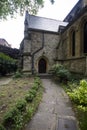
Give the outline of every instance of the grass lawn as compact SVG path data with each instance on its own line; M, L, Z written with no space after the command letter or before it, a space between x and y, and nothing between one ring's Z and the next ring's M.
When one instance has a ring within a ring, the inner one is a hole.
M5 85L0 85L0 123L1 123L3 118L5 114L5 113L9 111L9 109L15 105L17 101L23 98L24 98L24 97L28 90L32 87L34 79L32 78L19 78L17 79L12 79L12 81Z

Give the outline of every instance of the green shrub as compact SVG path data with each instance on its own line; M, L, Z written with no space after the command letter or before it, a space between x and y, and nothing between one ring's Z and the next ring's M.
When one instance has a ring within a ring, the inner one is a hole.
M26 110L26 101L24 100L20 100L16 103L16 107L20 112L21 110L21 112Z
M87 105L86 107L81 105L77 106L77 115L79 123L80 129L83 130L87 130Z
M18 110L15 108L13 108L13 109L6 113L3 120L3 126L4 124L5 128L9 128L12 127L13 124L15 124L15 120L14 119L15 115L19 114L18 113Z
M61 82L63 81L68 82L66 81L71 80L71 74L68 69L66 69L63 65L59 64L55 64L52 68L52 73L56 78L58 80Z
M37 84L39 87L41 84L41 82L39 77L35 77L34 84Z
M3 124L6 129L7 130L7 129L12 130L12 129L15 130L15 129L18 130L21 128L22 128L23 124L23 113L22 115L21 111L19 111L15 106L13 109L6 113L3 120Z
M85 80L81 80L79 85L80 86L74 89L73 90L72 92L68 92L68 94L71 98L71 100L73 100L76 104L86 106L87 104L87 81Z
M34 84L32 88L32 89L37 90L39 89L39 86L36 84Z
M21 78L23 74L21 72L17 71L14 75L13 78Z
M57 75L57 72L65 67L62 66L64 65L58 64L56 64L52 66L52 73Z
M29 93L25 96L25 100L28 102L32 102L35 96L31 93Z
M67 69L63 68L64 69L60 69L57 73L57 76L61 78L62 79L64 79L69 80L71 75L70 74L70 73Z
M31 119L35 111L34 107L30 106L32 107L29 107L27 111L28 117L30 119Z
M28 92L31 94L35 96L36 96L37 91L34 89L32 89Z
M77 108L79 111L86 112L87 114L87 106L78 105Z
M6 130L3 125L0 125L0 130Z
M3 54L5 53L0 53L0 74L3 75L7 74L8 73L15 72L17 69L17 61L16 60L12 58L7 55Z

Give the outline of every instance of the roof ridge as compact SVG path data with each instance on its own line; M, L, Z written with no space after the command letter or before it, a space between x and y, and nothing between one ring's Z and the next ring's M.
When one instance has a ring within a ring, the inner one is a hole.
M33 29L37 30L35 29L39 30L43 30L53 32L58 32L59 27L60 25L65 26L67 25L67 22L65 22L58 20L50 18L42 17L36 15L32 15L28 13L27 16L27 20L28 24L27 29Z
M51 18L44 17L36 15L33 15L29 14L32 18L32 16L35 17L42 18L51 20L59 22L64 22L64 21ZM65 21L65 23L66 23L66 22Z

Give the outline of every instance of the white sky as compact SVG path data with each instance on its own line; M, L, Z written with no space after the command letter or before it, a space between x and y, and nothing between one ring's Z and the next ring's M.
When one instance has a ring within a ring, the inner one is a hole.
M6 21L0 21L0 38L2 38L6 39L7 42L14 48L19 48L20 46L20 44L24 36L24 15L23 17L19 16L18 16L14 19L10 19ZM40 9L40 10L38 14L40 16L50 18L59 20L63 20L73 7L78 1L79 0L55 0L55 3L52 5L49 0L43 0L45 1L45 5L43 9Z

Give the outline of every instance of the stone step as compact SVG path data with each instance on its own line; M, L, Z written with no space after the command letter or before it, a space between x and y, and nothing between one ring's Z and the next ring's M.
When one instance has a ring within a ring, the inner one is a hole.
M38 75L38 76L43 79L46 79L49 78L47 79L52 78L52 74L50 74L44 73L46 74L43 73L41 74Z

